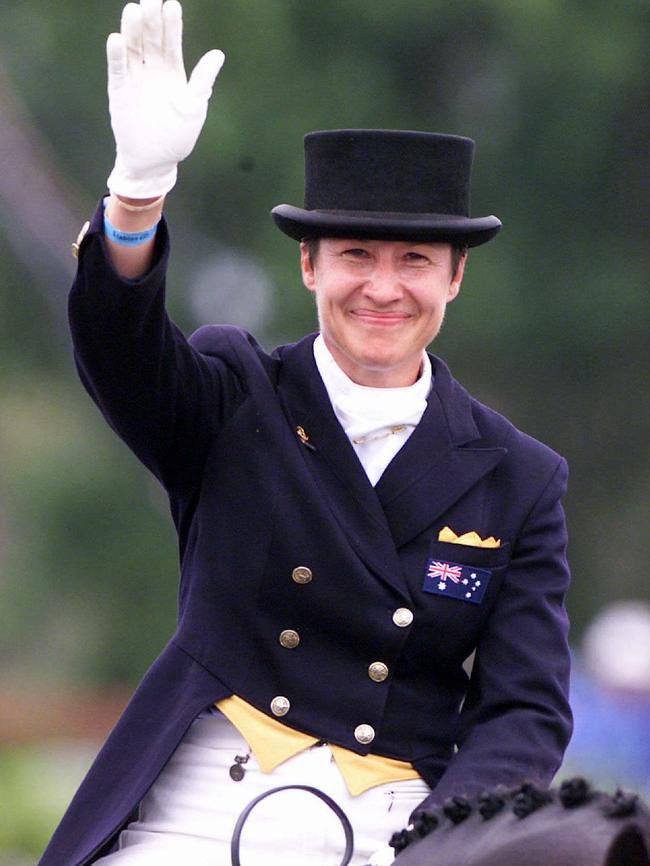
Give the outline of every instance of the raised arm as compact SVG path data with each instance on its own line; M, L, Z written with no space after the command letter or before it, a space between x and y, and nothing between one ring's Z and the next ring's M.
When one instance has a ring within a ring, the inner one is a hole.
M165 196L176 183L178 163L190 154L202 129L213 84L225 58L220 50L211 50L200 59L188 80L184 68L182 49L182 10L178 0L141 0L141 3L128 3L123 9L120 33L109 34L107 45L109 107L116 148L116 162L107 182L111 194L105 209L105 236L112 263L121 276L133 279L145 273L151 265L156 228L161 216Z
M169 246L164 224L160 222L164 198L176 181L178 162L190 154L205 120L210 92L224 57L220 51L210 51L199 61L188 82L183 66L181 5L175 0L142 0L124 7L120 33L110 34L107 45L109 105L116 146L116 163L108 179L109 197L97 211L77 247L78 271L69 298L69 315L76 361L83 383L112 427L168 488L190 487L199 476L205 451L215 430L237 403L241 389L231 366L216 357L207 358L190 346L182 333L170 320L165 309L165 277Z

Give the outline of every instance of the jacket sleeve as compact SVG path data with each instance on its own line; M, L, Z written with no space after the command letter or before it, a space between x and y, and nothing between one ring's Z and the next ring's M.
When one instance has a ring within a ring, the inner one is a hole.
M79 251L79 266L69 299L69 316L76 363L82 382L111 426L167 488L189 488L198 480L209 443L223 421L239 404L243 391L240 379L234 369L221 357L206 357L191 347L181 332L170 320L165 309L165 277L169 252L169 237L164 219L158 228L153 265L148 273L138 280L122 279L111 265L104 242L102 228L102 207L100 203Z
M564 514L560 499L566 488L567 470L565 461L561 457L550 479L528 515L516 541L510 566L476 651L468 692L461 711L457 751L431 795L419 807L436 804L453 795L475 795L495 785L512 785L528 779L547 786L560 764L573 727L568 699L570 656L568 641L568 621L564 605L569 576L566 554L567 535Z

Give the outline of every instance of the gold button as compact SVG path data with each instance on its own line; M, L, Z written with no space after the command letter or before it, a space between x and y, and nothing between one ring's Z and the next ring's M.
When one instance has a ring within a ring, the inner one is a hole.
M367 724L362 724L355 727L354 736L357 741L362 744L368 744L374 740L375 736L375 732L373 727Z
M296 583L301 584L305 584L309 583L312 579L313 575L311 569L305 566L298 566L292 570L292 578Z
M393 614L392 618L395 625L399 627L407 627L413 622L414 616L413 612L406 608L398 608Z
M300 642L300 637L297 631L290 629L286 629L281 632L279 636L279 642L284 648L291 649L297 647Z
M287 714L290 708L290 702L285 696L276 696L271 700L270 706L272 713L276 716L283 716Z
M368 674L371 680L375 682L382 682L387 679L389 672L388 668L383 662L373 662L368 669Z

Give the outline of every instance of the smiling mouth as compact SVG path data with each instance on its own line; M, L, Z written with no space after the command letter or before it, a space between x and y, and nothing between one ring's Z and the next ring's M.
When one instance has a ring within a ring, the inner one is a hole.
M380 311L361 309L351 311L351 315L360 322L365 322L371 324L376 324L386 326L401 324L409 320L410 314L392 311Z

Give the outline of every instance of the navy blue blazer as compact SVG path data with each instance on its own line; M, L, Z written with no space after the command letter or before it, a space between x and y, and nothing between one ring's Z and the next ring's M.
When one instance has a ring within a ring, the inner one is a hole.
M572 726L567 700L569 657L564 597L568 582L565 521L560 501L566 482L565 460L466 394L440 359L432 357L434 385L420 424L373 489L335 416L312 356L313 335L268 355L249 334L230 326L205 326L188 342L165 313L164 289L168 242L164 223L159 230L154 268L140 281L121 281L107 262L97 213L80 250L79 268L69 303L77 365L83 382L112 427L165 486L178 533L181 564L178 629L143 680L86 777L43 856L40 866L81 866L97 858L128 819L201 709L234 692L270 716L273 697L289 698L285 724L361 754L371 752L411 762L433 789L431 800L529 778L548 783L561 760ZM432 562L484 576L481 603L437 592L429 574ZM472 531L502 539L500 548L486 549L437 541L440 529L447 525L458 533ZM300 646L285 649L277 638L285 628L299 632ZM367 671L375 660L387 665L388 678L375 683ZM359 724L373 727L373 741L361 743L354 736ZM313 579L301 584L291 577L296 566L308 566ZM414 615L411 625L396 624L392 615L404 607ZM462 663L476 650L470 679Z

